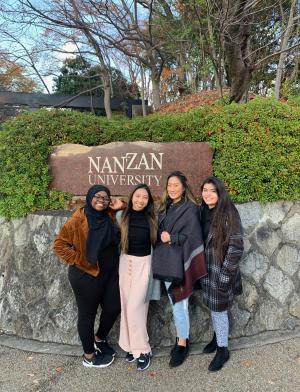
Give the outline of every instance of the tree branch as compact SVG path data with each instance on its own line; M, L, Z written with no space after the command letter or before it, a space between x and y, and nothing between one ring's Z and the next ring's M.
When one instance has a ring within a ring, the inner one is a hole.
M90 89L83 91L79 93L74 96L73 96L69 99L62 102L54 106L54 108L58 108L64 106L68 104L80 96L89 92L91 92L97 89L103 87L100 85L98 85Z
M267 56L260 60L255 64L252 65L253 70L258 68L262 65L268 60L271 58L281 54L282 53L293 50L294 49L300 46L300 42L290 47L280 51L274 53Z

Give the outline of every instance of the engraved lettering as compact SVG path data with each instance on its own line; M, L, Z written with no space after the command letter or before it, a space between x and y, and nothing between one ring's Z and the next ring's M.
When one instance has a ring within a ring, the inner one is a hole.
M103 168L102 166L102 171L100 172L104 172L105 169L107 169L109 174L110 173L112 172L111 166L109 160L109 159L107 156L104 161Z
M131 159L129 163L127 163L126 169L129 170L137 170L138 168L137 166L133 167L131 167L131 166L137 155L137 153L127 153L126 156L126 161L131 155Z
M151 170L154 170L154 161L156 162L157 166L161 171L162 169L162 161L164 153L158 153L159 157L158 159L155 153L150 153L151 159Z
M146 157L144 153L143 152L138 166L139 171L140 169L141 171L141 166L144 166L145 168L145 170L150 170Z
M124 167L126 156L121 156L122 162L120 162L118 158L114 156L113 158L114 164L114 173L117 173L117 167L119 167L119 168L122 172L123 174L124 172Z
M92 169L92 165L93 165L95 169L99 174L100 170L100 161L101 157L96 157L97 161L97 164L92 157L88 157L89 159L90 165L90 169L88 173L93 173Z

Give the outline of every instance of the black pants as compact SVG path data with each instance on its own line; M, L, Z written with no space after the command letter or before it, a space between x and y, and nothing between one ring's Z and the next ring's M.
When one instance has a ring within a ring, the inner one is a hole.
M101 340L105 340L120 312L120 299L119 288L118 271L115 260L105 260L105 267L101 268L100 276L94 277L88 274L74 266L69 266L69 280L74 293L78 309L78 324L77 324L79 336L81 340L84 352L89 354L94 352L94 326L98 308L100 304L102 309L99 326L96 334Z

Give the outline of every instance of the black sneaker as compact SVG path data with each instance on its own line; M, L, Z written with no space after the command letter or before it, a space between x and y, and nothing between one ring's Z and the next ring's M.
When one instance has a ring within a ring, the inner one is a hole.
M126 362L130 362L130 363L135 361L136 359L131 352L127 352L125 359Z
M139 371L143 371L147 369L150 366L152 354L150 351L149 353L143 354L142 353L138 359L137 366L137 370Z
M103 341L95 341L94 344L94 348L103 354L109 355L111 356L115 356L116 353L114 349L108 344L106 340L101 340Z
M86 358L83 354L83 358L82 363L85 367L90 367L103 368L108 366L114 361L114 357L110 355L103 354L96 351L91 359Z
M183 363L187 356L189 352L189 344L187 339L186 346L176 345L172 351L171 358L169 364L169 365L171 368L179 366Z

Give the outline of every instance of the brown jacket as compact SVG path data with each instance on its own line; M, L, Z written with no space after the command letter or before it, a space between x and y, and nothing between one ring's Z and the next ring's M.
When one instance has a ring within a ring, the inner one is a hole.
M67 263L71 265L76 265L80 269L95 277L99 274L100 270L98 265L93 265L88 262L85 257L86 251L86 243L88 232L88 222L83 208L80 208L75 211L73 215L69 218L56 237L54 243L54 250L57 256L58 256Z

